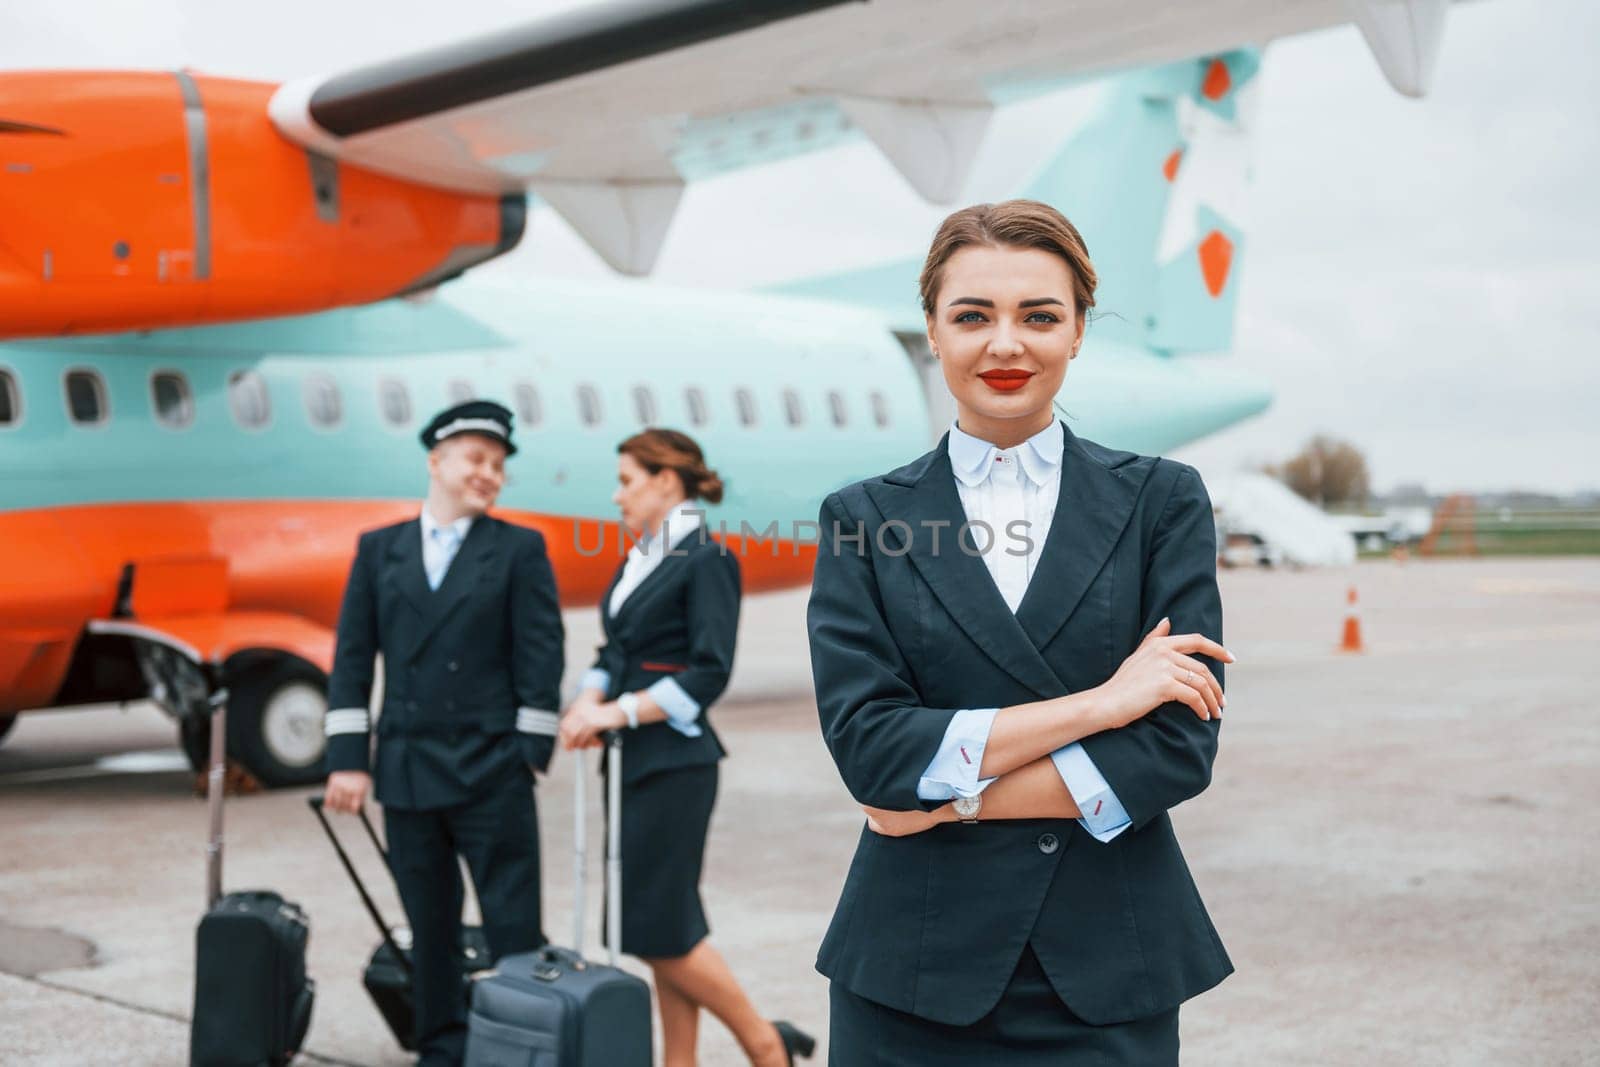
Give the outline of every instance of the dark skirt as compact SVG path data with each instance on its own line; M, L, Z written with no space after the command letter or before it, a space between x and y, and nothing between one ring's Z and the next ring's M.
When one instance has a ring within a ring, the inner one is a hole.
M673 958L685 955L710 933L699 892L707 834L717 789L718 767L714 764L664 771L622 787L622 933L620 951L644 958Z
M1178 1012L1176 1008L1145 1019L1094 1027L1073 1014L1056 994L1031 948L1025 948L1020 963L995 1009L971 1026L941 1024L890 1008L858 996L834 982L830 989L830 1067L975 1067L992 1064L1020 1067L1158 1067L1178 1064Z

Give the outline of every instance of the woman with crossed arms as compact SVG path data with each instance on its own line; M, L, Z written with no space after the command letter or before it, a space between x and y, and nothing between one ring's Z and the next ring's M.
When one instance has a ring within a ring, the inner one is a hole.
M1056 418L1052 403L1081 344L1097 278L1080 233L1054 208L1031 200L970 207L947 217L935 236L920 281L930 345L956 401L958 419L934 450L896 470L843 488L825 499L808 626L822 733L847 787L869 816L817 963L831 982L831 1062L839 1067L1124 1064L1147 1067L1178 1062L1178 1004L1218 983L1233 969L1188 872L1166 812L1208 786L1223 703L1221 627L1212 508L1198 474L1180 463L1109 449L1078 437Z

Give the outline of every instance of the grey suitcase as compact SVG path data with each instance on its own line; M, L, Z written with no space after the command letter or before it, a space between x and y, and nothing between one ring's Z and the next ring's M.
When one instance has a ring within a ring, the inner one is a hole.
M620 938L620 884L621 736L614 732L607 737L609 830L606 863L608 965L588 961L581 955L586 884L586 760L583 751L574 752L577 765L574 814L576 853L573 950L554 947L504 957L490 973L474 982L464 1067L649 1067L653 1059L649 984L615 967Z

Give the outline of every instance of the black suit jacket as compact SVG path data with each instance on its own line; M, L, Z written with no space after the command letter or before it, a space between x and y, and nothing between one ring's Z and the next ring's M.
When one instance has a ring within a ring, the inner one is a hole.
M1115 451L1078 439L1063 427L1066 439L1057 510L1033 578L1015 616L1008 608L979 556L962 551L953 540L965 520L944 440L936 449L897 471L846 487L826 499L808 619L815 686L824 738L853 797L863 804L898 810L934 807L915 793L956 709L1014 705L1087 689L1106 681L1164 615L1177 633L1197 631L1222 640L1212 509L1198 474L1182 464ZM1069 819L942 824L920 835L892 839L863 830L836 912L819 953L818 970L860 996L943 1023L971 1024L995 1006L1028 942L1068 1007L1091 1023L1102 1024L1159 1013L1221 981L1232 969L1181 855L1166 811L1208 786L1219 722L1201 722L1187 706L1174 702L1125 727L1084 738L1084 747L1130 815L1132 827L1102 844ZM863 550L835 536L835 522L847 538L864 525Z
M545 769L552 754L563 661L563 629L555 580L541 533L484 516L474 521L438 589L430 590L423 565L420 521L412 520L362 534L341 609L329 695L329 711L369 706L376 653L383 653L385 670L382 712L376 723L375 798L385 805L409 810L453 806L480 794L496 777ZM327 760L330 770L368 770L369 733L336 733L328 739ZM519 710L532 710L540 732L518 732Z
M617 571L599 604L606 643L599 648L594 666L610 672L609 700L625 692L646 689L662 677L670 677L701 706L699 738L686 737L664 722L647 724L633 731L624 731L623 779L630 784L659 771L717 763L726 753L709 720L708 709L726 687L733 663L741 598L738 557L702 528L675 547L629 595L614 618L608 605L626 561Z

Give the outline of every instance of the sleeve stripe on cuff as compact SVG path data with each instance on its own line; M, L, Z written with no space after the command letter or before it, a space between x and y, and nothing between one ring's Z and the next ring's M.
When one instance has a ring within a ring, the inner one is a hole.
M559 716L556 712L524 707L518 710L516 727L519 732L547 736L556 736L559 729Z
M368 732L370 724L370 715L366 708L331 709L325 716L325 735L330 736Z

